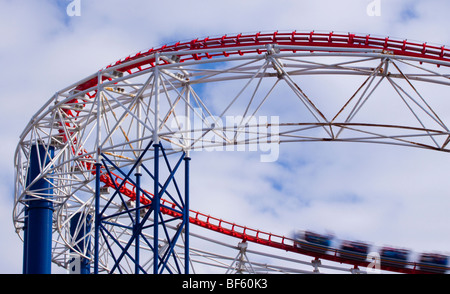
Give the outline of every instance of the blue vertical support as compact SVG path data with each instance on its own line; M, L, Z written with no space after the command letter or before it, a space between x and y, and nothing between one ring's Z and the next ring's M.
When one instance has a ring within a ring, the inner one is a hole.
M153 239L154 237L153 248L153 273L158 275L159 261L159 239L158 241L159 235L159 219L160 205L159 184L160 186L159 179L159 150L160 146L157 142L154 146L154 194L153 198L152 203L154 214L154 234Z
M131 168L124 170L113 162L106 154L102 154L102 167L105 176L113 179L112 184L113 192L99 211L99 204L100 196L96 191L96 204L95 243L97 248L101 237L105 245L105 252L111 255L110 273L123 273L128 271L130 264L134 264L134 274L147 273L146 263L140 264L143 256L147 262L150 255L140 252L141 247L148 247L152 256L152 273L159 274L164 272L171 273L189 273L189 159L184 152L176 159L176 164L172 167L163 147L160 143L150 142L133 164ZM175 249L177 243L185 231L185 259L184 268L179 263ZM185 190L179 189L176 177L177 172L184 161L185 165ZM113 231L115 227L131 231L129 239L117 239L115 234L111 233L110 227ZM142 159L153 146L153 170L148 169ZM146 180L153 180L153 194L147 192L143 186ZM180 224L173 232L168 224L180 220ZM98 267L98 249L94 249L95 263L94 269ZM151 233L143 233L147 230L153 230L153 243L148 237ZM100 188L99 184L100 170L97 169L97 192ZM125 185L133 186L134 195L127 189ZM135 202L135 207L131 206L129 200L125 197L132 197L131 200ZM115 218L122 217L122 223L115 223ZM124 220L129 220L132 226L124 225ZM160 239L164 239L164 246L160 248ZM163 196L168 198L163 198L173 204L168 205L166 201L162 201ZM119 211L116 207L118 203L121 203ZM173 262L172 266L168 265L169 260ZM169 175L165 175L164 171L168 171ZM134 246L134 254L130 251ZM111 173L112 168L116 174ZM161 171L161 167L167 170ZM173 189L169 190L169 184Z
M189 218L189 177L190 170L189 169L189 164L191 159L188 155L184 158L185 164L185 193L184 198L185 196L184 209L184 213L183 218L184 216L185 236L185 274L189 274L189 227L190 223Z
M53 202L52 204L53 185L53 181L51 177L44 177L36 179L41 175L42 171L51 161L54 156L54 147L37 144L31 147L27 179L27 186L31 185L29 189L31 195L26 195L27 205L25 213L26 217L24 230L24 263L23 274L51 274L51 269L52 230Z
M90 219L91 221L91 215L83 213L84 212L78 212L71 217L70 224L70 234L72 238L74 244L74 248L79 252L86 252L88 256L80 256L80 263L73 266L78 266L79 268L78 270L80 274L90 274L90 270L89 259L88 260L90 249L90 242L89 234L91 230ZM73 254L77 254L75 251Z
M139 238L140 232L139 233L140 227L140 212L141 214L140 205L140 200L141 202L140 195L141 194L140 187L140 179L142 175L139 171L135 174L136 178L136 190L135 188L136 194L136 201L135 199L136 207L135 221L134 234L136 235L135 244L135 274L139 274L139 269L140 265L139 260L140 242Z
M95 213L94 224L95 229L94 234L94 274L98 274L99 266L99 250L100 216L100 181L101 163L96 163L95 166L96 170L95 175L96 176L95 183Z

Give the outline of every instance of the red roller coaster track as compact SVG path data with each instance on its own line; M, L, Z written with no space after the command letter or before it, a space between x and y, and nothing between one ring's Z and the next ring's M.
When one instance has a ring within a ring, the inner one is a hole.
M120 60L106 68L114 67L117 71L130 74L151 68L155 66L155 52L173 52L179 59L180 63L191 60L200 60L204 58L227 57L234 55L243 55L249 53L256 53L261 54L265 52L260 45L273 44L292 46L292 49L282 49L282 51L324 51L331 52L335 50L343 51L355 49L364 49L383 50L383 52L398 56L428 59L431 63L435 63L439 66L441 61L450 62L450 50L442 46L435 46L424 43L420 43L386 37L373 37L369 35L328 33L319 33L312 31L308 33L295 31L290 33L260 33L245 35L240 34L231 36L225 35L221 37L200 39L184 42L178 42L172 45L166 45L130 56ZM77 90L83 91L97 85L99 79L95 77L78 85ZM204 49L212 49L209 53ZM203 53L197 52L201 48ZM161 61L167 64L168 61ZM259 48L251 48L256 46Z
M124 74L131 74L156 67L156 53L173 53L177 58L176 62L185 62L191 60L198 60L249 54L261 54L266 52L261 45L284 45L280 51L301 52L352 52L352 49L365 49L379 51L384 54L420 59L439 66L450 63L450 50L442 46L435 46L424 43L418 43L389 38L373 37L369 35L348 34L307 32L298 32L294 31L287 33L275 32L271 33L241 34L236 35L192 40L187 42L179 42L172 45L165 45L159 48L137 53L133 56L129 56L106 67ZM369 263L365 261L357 261L339 256L337 249L332 249L325 253L314 252L297 247L293 239L239 225L195 211L190 210L190 223L246 241L253 242L267 246L311 256L317 259L321 259L358 266L366 267ZM77 85L75 90L85 92L91 98L95 97L99 80L97 76L88 78ZM382 269L395 272L408 273L422 273L414 263L410 263L411 268L402 268L390 266L382 266ZM113 173L116 178L112 179L103 173L99 179L108 187L116 188L121 184L117 182L123 179ZM175 205L162 199L161 212L173 216L180 216L174 209ZM121 186L120 193L134 200L136 196L131 183L126 183ZM66 114L76 119L79 112L64 108ZM92 163L82 161L86 169L95 173ZM147 205L151 203L151 199L141 198L142 205ZM77 98L67 102L68 104L80 102ZM112 79L102 75L103 80ZM161 65L170 61L161 60ZM61 135L66 137L62 130Z

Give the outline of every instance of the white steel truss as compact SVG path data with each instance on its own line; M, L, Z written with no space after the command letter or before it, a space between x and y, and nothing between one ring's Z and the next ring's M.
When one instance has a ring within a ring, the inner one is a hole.
M69 232L70 219L77 213L92 213L95 188L94 164L99 160L100 152L110 157L116 166L126 168L132 165L141 154L146 142L157 140L164 143L169 154L181 151L257 149L263 144L270 145L291 142L309 142L326 141L389 144L449 152L450 133L447 124L450 115L444 111L448 106L450 63L436 62L426 58L397 55L381 50L363 48L307 47L273 44L232 48L237 52L241 50L263 50L263 54L255 53L180 61L178 52L162 52L134 60L130 64L154 58L155 66L134 72L118 72L120 65L112 66L57 92L32 118L20 138L15 157L16 179L15 203L13 217L17 233L21 234L24 221L24 207L28 205L25 195L30 193L27 178L31 145L55 146L55 154L50 162L41 172L40 178L52 178L53 192L52 199L55 209L53 262L64 267L68 267L70 251L77 251ZM190 50L188 54L212 54L225 49L203 49ZM98 83L81 90L76 86L98 78ZM261 271L262 265L253 264L239 268ZM108 199L110 185L106 183L101 197ZM214 254L193 250L193 258ZM284 271L281 267L264 266L265 270ZM141 161L151 161L153 153L149 152ZM107 256L102 256L104 269L108 271ZM125 233L117 227L114 231L117 237ZM78 252L88 259L88 252ZM34 196L39 198L39 193L34 190Z

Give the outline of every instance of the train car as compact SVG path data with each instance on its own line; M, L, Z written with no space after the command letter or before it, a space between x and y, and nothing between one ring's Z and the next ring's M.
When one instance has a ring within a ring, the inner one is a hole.
M343 241L341 247L339 251L340 257L353 260L364 261L368 258L367 257L369 246L368 244L362 242L348 241Z
M424 253L420 256L420 260L418 264L418 269L425 272L442 274L446 272L447 271L448 257L444 255L435 253Z
M295 236L295 246L302 249L315 252L324 253L327 251L331 244L332 236L328 235L319 234L314 232L308 231L303 232L297 232Z
M383 247L380 251L381 266L392 266L394 267L405 268L408 263L408 257L410 253L410 251L406 249L393 248L389 247Z
M333 236L321 234L310 231L298 231L294 233L294 246L302 250L317 253L324 254L328 251L337 252L338 256L344 259L360 262L368 262L368 256L370 245L360 241L342 240L335 240ZM447 272L448 261L449 257L443 254L431 253L422 253L418 261L416 258L412 259L414 254L409 250L405 249L390 247L382 247L381 249L371 248L379 253L381 265L388 267L404 268L415 265L416 269L421 272L442 274ZM341 245L337 246L339 241Z

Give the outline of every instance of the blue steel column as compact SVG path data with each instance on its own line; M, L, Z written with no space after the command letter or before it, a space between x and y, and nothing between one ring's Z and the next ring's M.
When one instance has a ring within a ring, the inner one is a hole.
M96 166L95 199L95 216L94 223L95 221L94 243L94 274L98 274L99 260L99 238L100 214L100 175L101 163L96 163L95 166Z
M184 158L185 162L185 193L184 198L185 196L184 207L184 215L185 237L185 274L189 274L189 227L190 223L189 218L189 174L189 165L191 158L187 156Z
M158 143L154 145L154 195L152 203L154 215L154 236L153 255L154 253L153 262L153 273L158 275L159 255L159 244L158 240L159 234L158 230L159 224L160 200L159 189L159 150L160 146Z
M81 212L77 212L72 218L70 222L70 233L73 240L76 245L74 247L80 252L90 252L90 241L88 237L87 237L92 227L89 224L91 219L91 215L86 215ZM90 270L89 261L87 258L80 256L80 274L90 274ZM77 233L76 229L79 228ZM82 219L85 218L85 220Z
M138 172L135 174L136 178L136 184L135 188L136 193L136 197L135 201L136 205L135 226L135 232L134 232L136 236L135 243L135 274L139 274L140 260L139 256L140 244L139 236L140 234L140 227L139 229L140 221L140 193L141 195L140 188L140 179L142 175L142 174Z
M29 188L30 192L38 194L43 198L37 198L31 195L26 196L28 206L25 212L26 218L24 236L24 263L23 274L51 274L52 227L53 205L51 201L53 191L52 184L53 180L50 178L42 178L37 181ZM49 164L54 155L54 147L52 146L32 145L30 155L30 162L27 179L27 185L31 184L41 173L41 169Z
M153 273L158 275L159 255L159 242L158 240L159 234L158 230L159 228L160 196L159 193L159 151L160 145L158 133L159 125L160 125L159 118L160 113L159 106L160 101L159 100L160 89L159 65L160 57L158 52L156 52L155 57L155 62L156 66L154 72L154 86L155 90L154 105L154 125L155 127L153 135L154 149L154 194L152 202L153 211L154 215L154 229L153 256Z
M190 262L189 249L189 234L190 236L189 228L190 224L189 213L190 208L189 204L190 200L189 197L190 185L190 159L190 149L187 149L185 155L184 159L185 163L185 186L184 199L185 197L184 206L184 211L185 249L185 274L189 274L189 266ZM186 136L187 142L190 142L191 135L189 131L191 123L190 102L190 90L191 92L190 84L186 84L185 105L185 127L187 131Z

